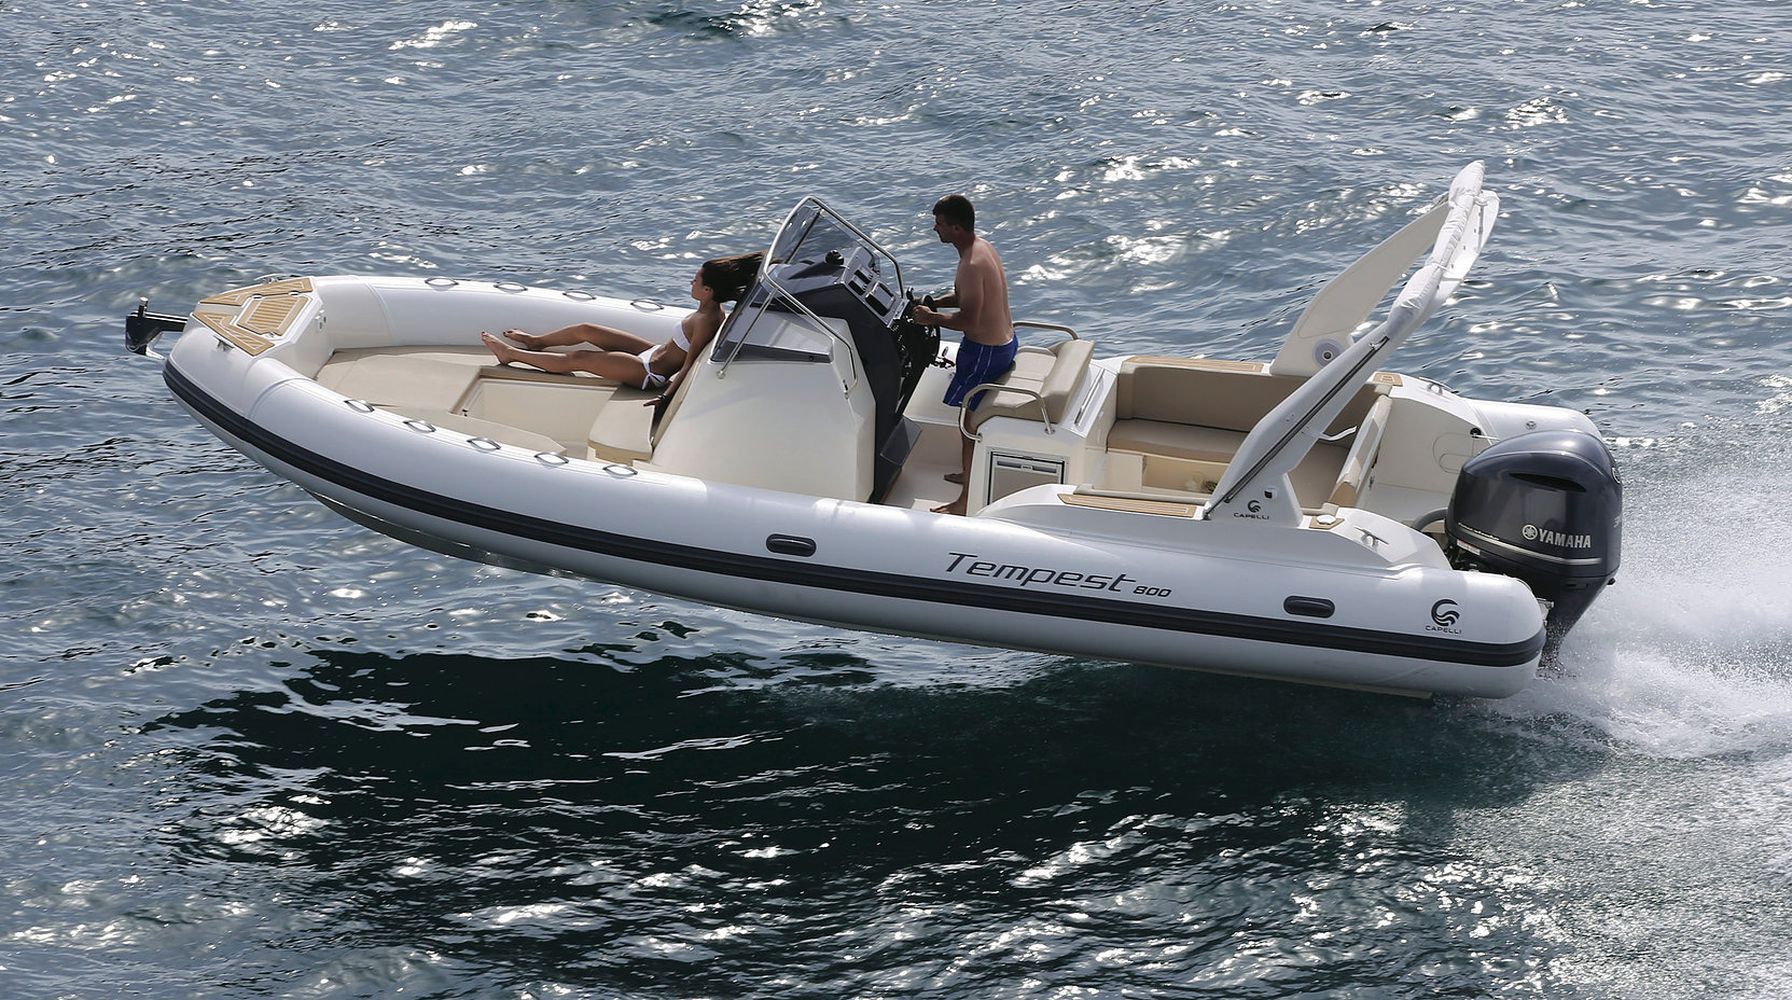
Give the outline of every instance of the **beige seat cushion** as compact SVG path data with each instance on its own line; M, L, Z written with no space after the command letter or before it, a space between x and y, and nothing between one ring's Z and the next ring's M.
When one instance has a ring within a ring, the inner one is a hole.
M1117 383L1117 415L1120 420L1139 419L1211 427L1246 432L1304 383L1300 378L1268 375L1261 364L1213 360L1134 357L1122 364ZM1333 434L1358 425L1375 399L1398 377L1377 374L1373 384L1360 389L1325 433Z
M1246 435L1240 432L1143 420L1117 421L1108 439L1108 450L1125 453L1136 452L1145 456L1147 462L1157 457L1223 464L1231 462ZM1315 446L1290 476L1298 499L1303 506L1314 507L1325 502L1333 489L1346 457L1346 449L1333 444L1321 443Z
M1256 365L1176 359L1134 358L1123 364L1117 383L1117 414L1120 419L1138 419L1245 431L1300 384L1298 380L1269 377Z
M654 408L643 404L659 395L657 391L652 392L629 386L622 386L609 398L592 423L587 442L593 459L626 464L650 459L653 451L652 439Z
M1154 420L1132 419L1116 421L1108 436L1108 449L1167 456L1198 461L1224 463L1229 462L1245 438L1245 433L1217 428L1170 423Z
M582 386L615 384L588 372L552 373L521 365L498 365L487 349L440 346L344 349L335 352L316 375L317 382L346 396L379 405L414 405L420 408L451 409L462 400L476 378Z
M1023 347L1017 352L1014 367L996 383L1028 391L995 390L970 414L969 426L974 430L990 417L1003 416L1038 421L1043 413L1049 423L1056 424L1063 420L1073 393L1082 380L1093 352L1092 342L1072 339L1049 347Z
M349 398L363 400L373 405L413 414L420 410L449 411L458 406L479 373L477 365L409 355L340 351L321 368L316 379L318 383Z

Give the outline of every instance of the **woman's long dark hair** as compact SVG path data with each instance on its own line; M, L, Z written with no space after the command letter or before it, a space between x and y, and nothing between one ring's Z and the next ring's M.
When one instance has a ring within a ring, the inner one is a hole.
M700 269L700 281L715 292L717 302L734 302L744 296L756 278L764 255L761 251L715 258L704 262Z

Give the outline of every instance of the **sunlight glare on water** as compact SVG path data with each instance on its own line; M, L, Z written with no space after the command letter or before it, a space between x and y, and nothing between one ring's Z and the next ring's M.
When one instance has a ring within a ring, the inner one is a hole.
M1792 180L1778 136L1792 92L1787 32L1761 4L1002 3L661 2L283 7L197 3L0 6L0 239L0 479L8 541L0 568L0 991L10 995L605 996L1785 997L1792 974L1792 577L1777 508L1790 483L1780 424L1792 399L1786 319ZM694 261L762 245L798 196L820 193L892 249L917 289L948 287L954 262L928 229L934 199L962 190L1005 260L1019 317L1075 325L1100 351L1267 359L1319 285L1428 204L1462 164L1481 158L1503 214L1475 273L1393 364L1471 395L1585 409L1608 435L1626 479L1625 565L1540 682L1507 702L1420 702L802 626L593 583L524 576L417 550L354 526L213 438L172 402L154 367L121 351L118 319L144 295L165 312L269 274L350 273L500 279L680 303Z

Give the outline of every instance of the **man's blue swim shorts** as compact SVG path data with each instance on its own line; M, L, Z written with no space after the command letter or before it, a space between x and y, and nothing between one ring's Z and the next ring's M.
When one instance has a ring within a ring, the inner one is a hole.
M1013 365L1018 347L1018 338L1012 337L1007 343L999 346L989 346L967 339L960 344L956 357L957 363L955 372L944 398L945 405L961 406L967 392L979 385L1000 379ZM966 404L973 410L980 404L985 393L979 393Z

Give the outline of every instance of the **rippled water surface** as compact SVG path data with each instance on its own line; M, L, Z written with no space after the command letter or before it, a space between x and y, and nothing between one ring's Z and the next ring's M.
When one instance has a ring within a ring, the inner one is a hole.
M1786 532L1792 165L1784 139L1792 29L1776 3L891 2L311 4L199 1L0 5L0 497L0 992L8 996L971 996L975 995L1785 997L1792 988L1792 571ZM1585 408L1605 430L1628 478L1626 566L1546 678L1506 703L1428 703L847 633L447 560L355 528L214 440L173 405L153 366L121 352L119 318L143 294L168 311L265 274L336 272L472 275L676 298L697 259L761 245L797 196L821 192L898 252L915 284L946 285L952 261L926 229L933 199L963 189L1007 262L1020 316L1074 324L1107 350L1267 358L1315 286L1438 194L1456 167L1481 158L1505 211L1475 277L1395 364L1471 393Z

